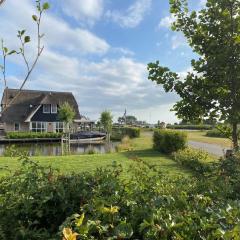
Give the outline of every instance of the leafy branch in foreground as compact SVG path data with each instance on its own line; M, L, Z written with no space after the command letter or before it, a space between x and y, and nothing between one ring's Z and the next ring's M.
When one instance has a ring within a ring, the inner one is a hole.
M240 120L240 14L240 2L229 0L208 0L205 7L198 12L188 10L188 0L170 0L171 12L176 19L172 26L173 31L182 32L186 38L188 43L194 52L198 54L200 58L191 60L192 71L188 72L186 77L183 80L180 75L167 68L160 65L159 61L148 64L149 75L149 79L164 87L165 92L176 92L182 99L175 104L173 109L179 118L190 121L196 120L201 121L205 119L214 119L223 122L229 123L232 127L232 142L235 150L239 150L237 131Z
M6 61L8 56L13 54L17 54L21 55L23 59L27 69L26 74L17 94L15 96L5 107L2 112L6 110L9 105L13 104L13 103L16 99L25 85L36 65L44 49L44 47L41 42L41 40L44 36L44 34L41 34L40 29L42 17L43 13L50 8L50 4L46 2L42 4L41 0L37 0L36 3L37 15L33 15L32 18L35 23L36 23L37 27L37 53L35 58L34 59L32 64L30 64L30 62L26 55L26 44L30 43L31 39L30 36L26 35L26 30L22 30L18 31L18 33L17 37L19 38L20 42L20 46L19 51L13 50L9 51L7 47L4 45L4 41L2 39L1 44L2 55L3 61L3 65L0 65L0 68L2 72L4 84L4 87L7 88L8 84L8 82L6 76Z

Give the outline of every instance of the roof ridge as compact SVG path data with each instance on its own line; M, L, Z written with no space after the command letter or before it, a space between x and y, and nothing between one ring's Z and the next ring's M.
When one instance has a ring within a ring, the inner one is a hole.
M72 92L68 91L56 91L42 90L25 89L20 90L23 92L35 92L50 93L64 93L73 94ZM9 88L7 88L8 92L10 90L11 92L11 90L15 91L19 91L19 89ZM4 91L6 90L5 88Z

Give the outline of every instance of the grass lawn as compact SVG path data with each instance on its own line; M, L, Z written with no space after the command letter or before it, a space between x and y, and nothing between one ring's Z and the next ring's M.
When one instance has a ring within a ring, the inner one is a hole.
M127 170L133 163L132 158L137 157L152 164L158 165L163 172L167 174L179 175L180 174L188 175L190 173L182 168L170 158L152 150L152 133L148 132L143 132L139 138L132 140L132 145L133 149L131 151L125 152L105 154L83 155L75 156L77 155L69 156L49 156L33 157L32 159L37 161L41 164L45 166L51 165L52 167L60 170L60 172L69 174L73 172L78 173L85 171L92 171L97 168L102 167L110 166L115 161L123 166L124 170L124 175L128 175ZM10 170L14 170L18 169L19 165L19 161L15 158L5 157L0 157L0 176L6 175L9 172L4 168L6 167Z
M225 148L231 148L231 141L229 139L225 138L220 138L210 137L206 136L206 131L189 131L187 132L188 136L188 139L192 141L203 142L203 143L216 144L221 146Z

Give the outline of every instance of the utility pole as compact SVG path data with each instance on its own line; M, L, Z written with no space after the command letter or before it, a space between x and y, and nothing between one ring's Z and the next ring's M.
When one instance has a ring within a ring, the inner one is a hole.
M127 110L125 108L124 117L125 125L127 125Z

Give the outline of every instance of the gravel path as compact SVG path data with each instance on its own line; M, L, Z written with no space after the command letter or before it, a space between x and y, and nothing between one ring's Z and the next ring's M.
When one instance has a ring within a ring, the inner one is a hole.
M225 149L221 146L216 144L212 144L200 142L193 141L189 141L188 143L189 145L190 146L194 148L201 149L208 152L208 153L218 156L222 156L224 155L224 151L228 149Z

